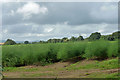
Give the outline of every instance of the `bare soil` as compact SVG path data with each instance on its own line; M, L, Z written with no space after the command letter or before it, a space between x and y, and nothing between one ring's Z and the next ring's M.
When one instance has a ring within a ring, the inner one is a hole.
M66 67L69 67L72 63L68 61L69 62L60 62L53 64L45 66L30 66L18 67L20 68L24 69L23 70L9 71L3 72L4 77L11 78L22 78L20 77L25 78L27 77L32 78L36 77L39 78L87 78L88 76L96 73L101 74L106 74L117 73L118 71L118 69L109 69L105 70L97 69L87 69L71 70L67 70ZM90 60L82 60L80 64L78 65L85 65L90 63L94 63L94 61ZM37 70L33 70L32 72L32 69L36 69ZM25 68L26 71L24 71ZM30 69L31 71L29 71Z

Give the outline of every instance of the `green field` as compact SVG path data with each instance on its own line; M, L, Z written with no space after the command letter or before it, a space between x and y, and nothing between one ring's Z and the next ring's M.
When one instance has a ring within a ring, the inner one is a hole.
M90 42L80 41L82 42L77 42L61 43L52 43L38 44L34 44L12 45L6 45L2 46L2 58L3 66L8 67L20 66L31 65L45 65L47 64L66 60L70 58L76 57L80 56L78 57L89 59L104 59L113 57L117 57L118 55L118 41L96 41Z
M59 71L63 71L63 73L70 74L65 72L67 71L75 74L74 71L79 71L84 73L85 77L103 77L99 74L103 73L103 75L107 75L103 78L112 77L118 77L117 71L116 70L118 67L118 41L106 41L100 40L96 41L89 42L85 41L76 42L58 43L51 43L33 44L26 44L8 45L3 45L2 48L2 57L3 71L6 77L16 77L11 74L15 72L19 72L21 73L15 76L22 77L51 77L49 76L56 77L60 77L60 75L57 75L61 72ZM55 68L55 71L52 67L48 67L51 65L57 65L59 66ZM84 77L81 73L81 76L77 75L76 77ZM28 66L28 68L22 67L20 66ZM82 60L84 62L85 59L85 63L81 64ZM24 74L28 72L29 73L30 71L30 74ZM70 64L66 63L64 62L70 62ZM63 67L59 67L62 65L64 65ZM32 68L29 68L29 66L32 66ZM65 65L64 64L64 63L68 65L67 66ZM51 72L53 73L49 73L49 71ZM67 75L64 77L68 77ZM48 66L47 68L45 67ZM47 72L48 70L48 74Z

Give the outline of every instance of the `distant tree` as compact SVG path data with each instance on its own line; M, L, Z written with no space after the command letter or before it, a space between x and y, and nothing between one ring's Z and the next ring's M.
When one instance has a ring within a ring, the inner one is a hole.
M32 42L32 44L37 44L39 42Z
M64 37L63 39L62 37L62 42L66 42L70 40L66 37Z
M89 41L99 40L101 36L101 34L97 32L93 33L92 33L89 38Z
M21 43L16 43L19 44L23 44Z
M52 39L50 39L46 42L51 43L52 41Z
M114 41L116 39L111 35L109 35L108 38L109 41Z
M46 42L51 43L55 43L64 42L60 39L50 39Z
M70 41L76 41L77 40L73 35L70 39Z
M89 37L88 37L83 40L85 41L89 41Z
M101 35L100 39L103 40L108 40L109 35Z
M53 39L53 43L57 43L57 39Z
M77 39L77 41L81 41L84 40L83 36L79 36Z
M67 37L63 37L65 38L61 38L64 40L69 39Z
M29 44L29 41L25 41L24 44Z
M39 41L39 43L43 43L43 41Z
M120 31L116 31L118 32L115 32L111 35L116 39L120 39Z
M6 45L13 45L17 43L11 39L7 39L7 41L3 44Z
M56 42L58 43L62 42L61 39L57 39Z
M58 42L57 39L53 39L52 41L53 43L57 43Z

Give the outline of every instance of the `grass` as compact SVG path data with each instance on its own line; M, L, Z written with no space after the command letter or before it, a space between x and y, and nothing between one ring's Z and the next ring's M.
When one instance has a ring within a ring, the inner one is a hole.
M22 68L12 67L5 67L4 70L6 72L17 72L15 71L24 72L33 72L38 70L38 68L26 68L22 67L24 68L20 67Z
M118 52L118 44L117 46L118 41L112 41L114 42L106 41L102 41L98 40L100 41L87 42L83 41L79 42L75 42L61 43L52 43L36 44L29 44L13 45L3 45L2 48L2 54L3 52L2 59L3 67L15 67L29 65L42 65L42 66L56 62L60 61L79 56L82 58L92 59L95 58L105 59L108 58L117 57Z
M94 58L95 57L103 59L108 57L107 53L108 45L109 47L109 42L107 41L95 41L87 45L87 49L86 47L84 56L87 58ZM110 43L110 45L111 45L111 44Z
M91 63L87 63L85 64L84 62L84 65L82 65L83 63L80 61L76 63L72 64L68 67L64 68L68 70L73 70L86 69L99 69L103 70L110 69L114 69L118 68L118 58L114 58L116 59L103 60L103 61L92 60L92 62ZM41 67L35 67L31 68L27 67L29 68L21 67L4 67L4 71L10 72L19 71L21 72L26 71L31 71L44 70L50 71L54 69L48 69L50 68L45 69ZM86 62L88 61L87 59Z
M43 71L53 71L55 69L41 67L35 67L29 68L31 67L4 67L3 71L6 72L30 72Z
M118 58L112 58L114 59L110 59L101 61L91 60L92 61L88 60L83 60L83 62L81 61L78 62L67 66L68 67L59 67L59 66L55 68L54 69L52 65L50 65L50 66L46 68L45 66L32 67L26 66L28 67L4 67L3 75L4 73L8 73L5 77L20 77L25 78L30 77L28 78L39 77L49 77L49 78L53 77L51 78L56 77L63 77L63 76L67 78L69 77L74 78L72 77L89 78L118 78L118 72L114 72L108 71L112 69L117 69L118 67ZM14 76L14 75L15 72L18 75ZM60 65L58 64L60 63L56 64L54 65ZM13 75L11 75L12 73Z
M52 73L36 73L28 75L26 74L22 74L21 77L32 77L33 79L33 77L37 78L35 77L46 76L58 76L56 74Z
M118 68L118 58L115 59L105 60L105 61L97 61L97 60L94 60L94 62L92 61L92 63L91 62L88 64L87 65L82 65L82 62L79 62L71 65L72 65L66 68L67 70L80 70L80 69L101 69L101 70L104 70L104 69L115 69ZM76 66L77 65L77 66ZM81 65L82 65L82 66Z
M109 74L109 73L97 72L97 73L93 73L87 76L87 78L113 78L114 79L114 78L118 78L118 72ZM107 80L107 79L106 79ZM109 79L108 79L109 80Z

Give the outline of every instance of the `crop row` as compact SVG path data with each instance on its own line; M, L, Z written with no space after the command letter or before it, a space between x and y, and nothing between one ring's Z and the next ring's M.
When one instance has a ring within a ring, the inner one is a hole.
M106 58L117 57L118 55L118 41L102 41L98 40L100 41L87 42L83 41L79 42L60 43L53 43L37 44L29 44L13 45L6 45L2 46L2 62L3 66L10 66L10 67L14 66L18 66L33 65L45 65L49 63L52 63L63 60L67 60L67 59L79 56L82 58L86 58L90 59L95 58L105 59Z

